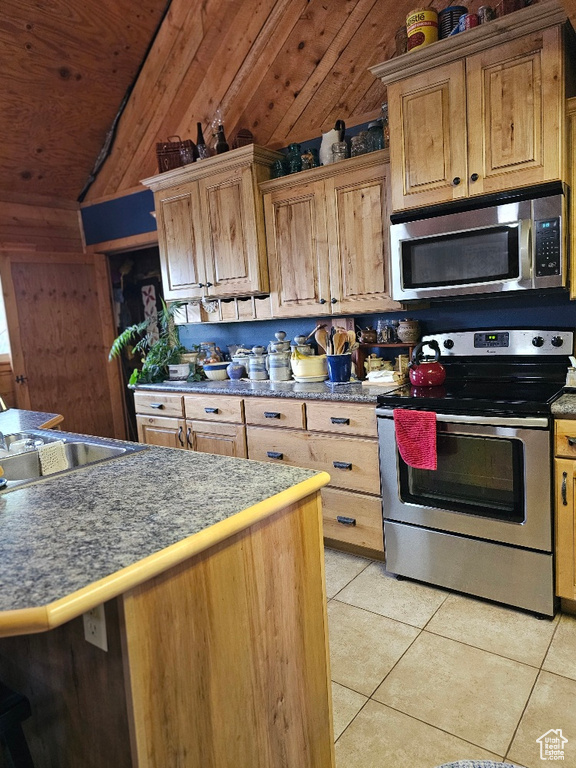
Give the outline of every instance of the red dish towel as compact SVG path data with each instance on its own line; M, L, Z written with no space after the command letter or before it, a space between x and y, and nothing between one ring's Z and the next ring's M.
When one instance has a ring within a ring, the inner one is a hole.
M394 409L393 413L395 426L396 441L401 457L407 465L417 469L437 470L436 427L436 412L402 409Z

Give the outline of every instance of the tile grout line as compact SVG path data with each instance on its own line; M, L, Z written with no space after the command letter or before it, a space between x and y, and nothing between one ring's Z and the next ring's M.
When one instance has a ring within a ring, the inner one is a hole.
M426 721L389 704L385 704L375 699L370 698L369 701L373 701L381 706L389 708L405 716L423 724L440 732L450 736L474 747L484 750L500 757L497 751L483 745L475 743L469 740L436 725L426 722Z
M539 669L526 701L519 718L516 726L512 735L511 739L505 752L504 758L506 759L510 751L515 738L523 718L526 712L528 705L533 694L534 690L542 672L542 669Z
M410 624L405 621L383 614L377 612L357 605L340 600L336 596L329 601L334 601L352 608L363 611L371 615L386 619L397 623L403 626L418 630L419 632L423 630L423 628L416 625Z

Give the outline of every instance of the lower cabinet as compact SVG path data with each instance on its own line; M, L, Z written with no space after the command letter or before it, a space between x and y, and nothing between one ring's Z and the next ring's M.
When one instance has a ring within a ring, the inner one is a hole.
M167 394L157 395L149 392L135 393L139 441L144 443L262 461L279 463L329 472L332 481L322 492L325 540L331 545L381 558L384 552L377 434L374 404L366 404L271 398L194 394L187 395Z
M576 601L576 496L575 489L576 467L576 420L563 419L555 421L555 543L556 565L556 594L560 597Z

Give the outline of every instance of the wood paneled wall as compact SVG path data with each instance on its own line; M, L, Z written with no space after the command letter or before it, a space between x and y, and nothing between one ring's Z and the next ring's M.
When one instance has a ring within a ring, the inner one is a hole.
M83 246L79 217L79 206L76 202L38 195L15 194L0 190L0 251L26 251L35 252L61 251L82 252Z

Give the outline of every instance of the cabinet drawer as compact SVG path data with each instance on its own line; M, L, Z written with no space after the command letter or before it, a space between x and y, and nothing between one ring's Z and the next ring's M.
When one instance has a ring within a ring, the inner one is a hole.
M375 406L342 402L306 402L307 428L312 431L331 432L342 434L358 435L372 437L377 437L377 427Z
M246 424L301 429L305 429L304 410L304 402L279 398L247 398L244 403Z
M563 419L555 421L555 455L561 457L576 458L576 420Z
M376 495L380 494L380 488L377 441L359 438L334 437L287 430L282 430L260 427L247 427L248 458L263 461L274 461L290 465L328 472L332 478L329 485Z
M183 412L182 395L150 392L150 393L136 392L134 396L135 406L136 413L168 416L183 417Z
M243 423L243 402L242 398L230 396L190 395L184 396L184 404L186 417L190 418L213 421Z
M344 542L384 553L383 539L382 502L380 498L326 487L321 492L322 498L324 537L330 539Z

